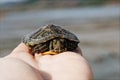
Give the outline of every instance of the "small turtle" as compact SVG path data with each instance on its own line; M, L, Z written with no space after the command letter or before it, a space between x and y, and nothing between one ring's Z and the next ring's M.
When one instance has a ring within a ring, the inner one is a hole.
M22 39L23 43L24 43L31 48L33 54L36 53L51 54L55 54L60 53L66 51L71 51L77 48L78 47L78 43L80 42L78 38L72 33L58 26L52 25L53 24L49 25L46 26L42 27L41 27L35 31L23 37L23 41Z

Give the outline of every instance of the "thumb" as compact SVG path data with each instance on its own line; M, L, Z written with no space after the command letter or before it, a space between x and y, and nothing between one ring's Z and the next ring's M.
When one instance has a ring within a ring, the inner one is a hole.
M29 53L30 51L29 47L27 47L24 43L20 43L12 52L13 53L21 52L25 52Z

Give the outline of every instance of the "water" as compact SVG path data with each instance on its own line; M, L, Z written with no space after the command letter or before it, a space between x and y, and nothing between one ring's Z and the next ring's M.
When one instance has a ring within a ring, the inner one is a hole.
M27 0L0 0L0 5L8 6L7 5L7 4L16 3L18 3L26 1Z
M92 7L88 8L89 7L85 8L78 8L66 9L62 9L48 10L32 11L24 12L12 13L7 16L7 20L5 17L4 20L5 21L13 21L24 20L21 22L31 20L31 22L34 18L35 21L34 22L38 21L36 20L41 20L38 22L42 22L41 23L45 21L46 23L46 21L48 22L52 20L71 19L70 21L71 23L73 19L74 22L73 23L77 21L78 22L77 20L83 21L89 19L89 20L98 18L102 19L100 18L116 17L118 17L120 13L120 6L114 6L110 7L99 7L95 8L97 7L90 8Z
M12 31L16 29L16 27L19 28L23 28L28 29L32 27L33 26L43 26L43 25L51 23L63 26L66 25L64 26L75 25L79 25L81 23L88 23L90 21L100 20L104 20L108 18L117 18L119 17L120 9L119 11L120 7L120 6L114 6L110 7L103 7L93 8L95 7L91 8L78 8L66 9L50 10L33 11L23 12L17 12L9 14L7 16L0 20L0 24L1 34L4 34L5 37L6 33L4 32L8 32L7 35L8 33L12 34ZM26 31L21 30L23 31L21 33Z

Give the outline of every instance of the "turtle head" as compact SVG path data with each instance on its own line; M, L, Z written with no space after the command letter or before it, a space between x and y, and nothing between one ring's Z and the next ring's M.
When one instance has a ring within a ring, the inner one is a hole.
M65 39L63 38L56 38L52 40L51 39L50 46L50 50L58 53L66 51L65 44Z

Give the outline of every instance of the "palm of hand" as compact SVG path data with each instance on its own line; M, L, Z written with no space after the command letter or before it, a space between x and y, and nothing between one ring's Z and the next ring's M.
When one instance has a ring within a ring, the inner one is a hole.
M79 49L74 52L66 52L56 55L53 56L49 55L42 56L38 54L37 54L33 57L29 52L28 47L27 47L22 43L7 57L14 57L24 61L25 62L31 66L35 69L39 71L41 76L42 76L43 79L48 80L92 80L92 72L86 60L80 55L81 54L81 52L80 49ZM75 53L76 51L77 53ZM79 55L78 53L79 53L80 53Z

